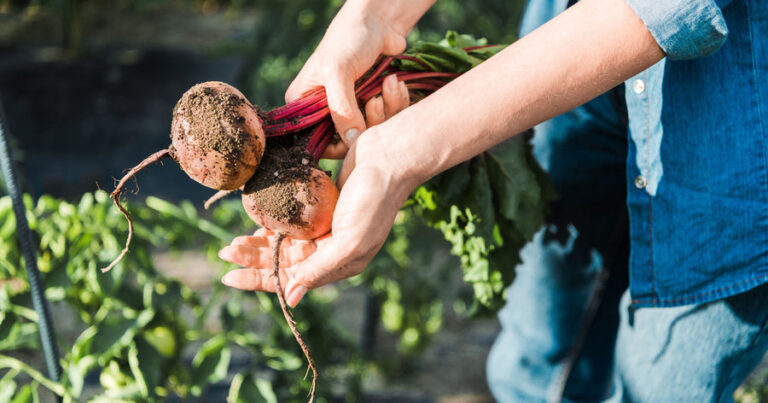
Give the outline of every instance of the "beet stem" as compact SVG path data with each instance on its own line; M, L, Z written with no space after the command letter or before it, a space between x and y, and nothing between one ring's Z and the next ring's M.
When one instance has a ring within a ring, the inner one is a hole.
M295 338L308 362L308 371L311 370L313 374L312 384L309 395L310 397L310 403L314 401L316 385L318 373L309 349L297 328L294 320L285 300L285 295L280 283L279 270L279 264L280 246L286 234L278 231L272 247L272 274L274 282L275 291L277 295L283 314Z
M120 255L105 268L101 269L102 272L106 272L112 269L115 265L121 261L128 251L132 240L134 229L133 221L126 209L122 205L119 197L123 190L127 181L133 177L144 168L164 158L169 157L171 152L169 148L154 153L130 170L119 182L110 196L117 207L127 220L128 224L128 234L125 246Z
M390 65L392 61L392 57L383 57L380 61L378 66L375 66L373 70L367 79L360 84L359 88L363 88L369 85L373 81L381 75Z

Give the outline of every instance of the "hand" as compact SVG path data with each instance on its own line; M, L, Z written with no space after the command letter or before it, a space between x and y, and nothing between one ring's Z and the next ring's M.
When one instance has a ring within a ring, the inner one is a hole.
M357 146L353 145L339 177L339 184L348 183L343 188L334 213L333 233L345 235L333 237L329 234L313 241L301 240L285 237L280 250L280 276L288 304L294 307L309 289L359 274L380 248L387 236L395 215L404 199L398 202L391 195L373 194L367 188L381 180L372 168L362 167L356 175L349 175L356 163ZM231 244L221 250L219 255L222 259L248 267L228 272L221 281L225 284L239 289L275 292L271 276L272 248L276 234L262 227L252 236L242 236L234 239ZM372 127L385 121L409 105L410 101L407 89L393 74L384 79L382 94L370 100L365 107L367 126ZM377 208L383 215L376 215L376 204L384 200L394 201ZM349 179L359 184L350 188ZM358 241L357 245L345 240L350 238ZM376 134L369 132L365 134L366 138ZM364 222L370 222L366 228L360 225ZM382 226L382 221L390 224ZM367 147L372 151L376 147Z
M294 307L308 290L361 273L385 241L396 215L411 189L404 181L398 180L377 166L367 164L359 157L355 168L345 180L333 217L332 233L313 241L303 241L285 237L280 250L280 275L288 305ZM239 237L219 252L220 258L248 267L231 271L222 278L222 282L229 286L245 290L275 292L272 277L272 244L275 238L274 233L261 228L252 236ZM369 131L356 143L347 158L355 159L359 154L355 152L362 140L369 135Z
M323 155L324 158L343 158L349 147L366 128L366 122L359 108L355 95L354 82L372 67L380 55L398 55L405 50L406 44L405 35L412 25L430 5L431 1L409 1L371 2L348 1L342 8L332 22L320 43L289 87L285 97L287 102L293 101L311 89L321 86L325 88L332 119L342 141L328 147Z

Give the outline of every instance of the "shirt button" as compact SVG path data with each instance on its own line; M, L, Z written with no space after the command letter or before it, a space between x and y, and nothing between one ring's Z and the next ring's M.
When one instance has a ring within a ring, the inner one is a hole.
M643 80L639 79L638 79L633 82L633 89L636 94L640 94L644 91L645 87L645 84Z
M647 185L646 180L643 176L640 175L635 178L634 183L635 187L639 189L644 189L646 186Z

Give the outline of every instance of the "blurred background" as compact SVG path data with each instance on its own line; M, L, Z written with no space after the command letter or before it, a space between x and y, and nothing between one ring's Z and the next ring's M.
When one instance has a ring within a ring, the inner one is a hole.
M138 239L125 265L140 269L117 269L107 276L95 276L96 264L112 258L124 240L125 225L98 189L112 190L114 179L149 154L168 145L171 110L184 90L201 81L218 80L234 84L253 102L263 107L281 106L285 89L320 39L342 2L309 0L44 0L34 1L0 0L0 93L24 191L30 195L29 206L41 219L31 222L36 233L48 232L61 242L42 240L40 265L46 277L47 295L53 306L56 333L65 366L61 385L76 400L101 399L195 401L305 401L304 362L270 297L249 295L224 288L217 281L228 268L215 257L215 251L233 236L255 230L236 199L221 203L214 212L202 212L202 202L213 193L188 178L174 164L152 167L139 176L140 193L127 195L137 219ZM314 295L296 314L323 376L319 390L321 401L491 401L484 380L484 359L498 327L494 318L468 319L471 291L463 287L458 263L439 233L410 218L407 211L402 214L387 246L363 278ZM522 10L521 1L491 0L472 2L441 0L410 35L409 40L440 40L448 29L488 38L490 43L513 42ZM11 312L30 305L20 254L8 224L0 248L9 307L0 327L1 353L28 362L43 374L44 367L33 319ZM0 383L0 400L39 392L44 401L54 396L23 370L12 382ZM0 223L14 221L7 203L0 206ZM101 250L74 245L101 238ZM149 322L135 318L151 308L156 312ZM131 351L137 351L138 366L130 364ZM157 302L160 291L165 291L162 308Z
M112 190L114 178L149 154L168 145L171 110L182 93L195 83L211 80L226 81L241 89L252 102L266 108L281 105L284 91L320 39L342 2L311 0L0 0L0 95L31 216L31 225L40 242L39 266L45 274L46 297L51 301L64 372L58 384L41 380L44 367L20 251L13 237L16 228L7 197L0 200L0 401L53 401L55 393L80 401L305 401L304 362L271 296L228 290L217 281L230 268L216 258L216 251L233 237L255 230L235 197L224 201L212 212L202 211L202 202L213 193L187 178L174 164L153 167L139 175L140 193L128 195L137 223L137 239L126 263L104 276L97 271L121 249L126 226L101 190ZM462 283L458 259L452 256L440 233L425 226L404 209L386 246L361 278L311 293L311 300L301 304L295 314L322 374L320 401L420 402L491 402L484 379L485 357L499 327L494 318L472 308L471 291ZM438 41L448 29L487 38L489 43L514 42L524 0L439 0L408 38ZM757 373L749 387L738 392L741 401L758 401L764 388Z
M342 1L170 0L123 0L119 1L57 0L22 1L0 0L0 87L11 131L25 154L22 160L25 177L34 193L70 197L94 190L95 184L109 189L113 178L151 152L167 146L171 111L181 93L195 83L210 80L227 81L242 90L252 101L262 107L282 106L284 91L320 39ZM449 0L438 4L411 35L411 39L441 39L447 29L469 32L502 43L513 41L521 9L519 1L487 1L470 3ZM203 188L190 181L177 169L158 169L141 179L144 192L174 198L201 199L208 195Z

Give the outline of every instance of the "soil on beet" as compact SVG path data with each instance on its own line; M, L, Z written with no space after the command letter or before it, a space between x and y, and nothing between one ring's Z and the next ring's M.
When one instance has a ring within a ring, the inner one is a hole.
M297 199L296 195L302 192L309 192L309 182L314 180L312 176L313 168L318 168L312 156L306 150L306 143L309 136L296 135L268 139L266 150L258 170L250 180L246 183L243 191L252 206L245 206L251 211L258 211L275 219L282 222L299 225L307 224L301 218L305 206L303 202ZM310 203L316 202L310 199Z
M180 114L190 125L189 135L194 137L200 145L201 150L214 150L221 154L227 163L227 168L233 171L237 169L242 159L242 151L254 147L260 148L260 144L256 142L244 127L245 120L238 109L247 101L243 98L233 94L224 93L210 86L200 85L191 89L177 102L173 112L174 116ZM179 140L184 140L185 133L178 133ZM230 129L226 126L223 122L228 122ZM262 154L257 149L257 155Z

